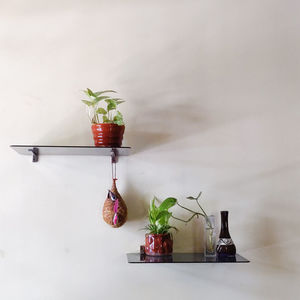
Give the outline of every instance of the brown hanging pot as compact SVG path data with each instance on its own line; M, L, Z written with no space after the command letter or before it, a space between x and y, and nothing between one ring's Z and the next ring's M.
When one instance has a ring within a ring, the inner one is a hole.
M112 186L108 193L107 197L104 203L103 210L103 218L105 222L113 227L113 228L117 228L121 226L126 222L127 216L127 207L124 201L118 191L115 182L117 179L113 177L113 181Z

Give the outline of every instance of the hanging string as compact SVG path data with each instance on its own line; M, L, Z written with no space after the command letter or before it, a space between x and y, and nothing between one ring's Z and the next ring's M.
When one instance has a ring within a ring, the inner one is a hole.
M114 213L112 217L112 223L113 225L117 225L119 221L118 211L119 207L119 198L118 200L117 195L113 195L115 196L113 202L113 211ZM115 181L117 180L116 175L116 161L114 160L113 159L111 163L112 171L112 175L113 185L115 188Z
M113 181L117 180L116 175L117 175L116 170L116 163L112 162L111 164L112 170L112 177Z

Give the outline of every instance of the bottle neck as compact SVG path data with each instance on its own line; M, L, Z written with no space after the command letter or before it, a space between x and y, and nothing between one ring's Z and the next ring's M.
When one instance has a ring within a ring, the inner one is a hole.
M221 211L221 229L220 233L219 238L231 238L229 233L228 222L228 211Z

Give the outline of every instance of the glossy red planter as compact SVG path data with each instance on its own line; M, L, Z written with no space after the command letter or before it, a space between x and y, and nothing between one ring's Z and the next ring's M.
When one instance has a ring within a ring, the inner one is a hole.
M155 256L160 256L171 255L173 251L173 242L172 238L170 234L146 234L145 237L145 253L146 255Z
M101 123L99 124L92 124L91 128L92 130L94 142L95 146L110 147L121 147L123 138L124 130L125 132L125 127L124 125L120 125L109 123Z

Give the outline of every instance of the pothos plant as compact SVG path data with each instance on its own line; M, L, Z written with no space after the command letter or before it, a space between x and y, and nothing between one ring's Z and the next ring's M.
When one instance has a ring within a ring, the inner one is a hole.
M91 123L95 124L104 123L110 123L120 125L124 125L123 117L121 113L117 108L121 103L126 102L120 98L115 98L106 94L111 93L117 93L113 90L108 90L93 92L91 89L87 88L84 92L88 98L88 100L85 99L81 101L87 105L88 113ZM101 106L99 105L105 103L106 104Z
M150 204L150 207L148 211L149 224L144 228L149 231L150 234L164 234L168 233L170 229L173 229L178 230L174 227L169 224L170 217L171 219L172 213L168 210L176 204L177 200L174 198L170 197L166 199L158 206L154 203L159 200L155 197L154 197Z
M177 230L177 228L168 224L171 217L174 219L181 221L185 223L188 223L195 217L199 218L199 216L204 217L207 222L210 229L213 229L212 225L206 213L200 204L199 199L202 193L201 191L197 197L190 196L186 198L189 200L195 201L200 209L200 211L195 211L189 208L185 207L178 202L176 198L171 197L167 198L158 206L154 203L159 201L155 196L150 204L150 207L148 211L149 224L144 228L152 234L164 234L168 233L171 228ZM183 209L188 211L193 214L186 220L184 220L174 216L169 210L172 207L176 205L176 204Z

